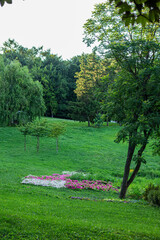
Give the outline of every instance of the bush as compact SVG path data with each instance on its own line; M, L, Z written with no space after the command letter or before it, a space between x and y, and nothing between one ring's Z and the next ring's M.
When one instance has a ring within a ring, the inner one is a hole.
M128 191L128 197L131 198L138 200L138 199L142 199L143 195L142 197L142 191L140 187L136 186L131 186L129 190Z
M102 126L103 125L103 121L102 116L99 112L99 114L97 114L94 120L94 123L95 127L99 127L98 128Z
M153 204L160 206L160 189L158 190L151 190L148 195L148 201Z
M156 205L160 206L160 185L155 186L154 184L149 184L147 188L146 187L145 191L143 195L145 201L146 200L151 203Z

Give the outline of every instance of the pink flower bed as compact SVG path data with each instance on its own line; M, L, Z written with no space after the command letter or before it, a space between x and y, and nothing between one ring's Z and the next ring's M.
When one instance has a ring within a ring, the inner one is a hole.
M53 174L49 176L40 176L42 177L35 176L31 176L31 175L24 177L27 178L35 179L44 180L62 180L66 181L66 178L71 176L68 174L58 175L60 174Z
M34 176L26 176L25 178L29 179L33 179L34 182L34 179L40 180L61 181L65 181L64 187L71 189L86 189L97 190L101 190L106 191L113 190L117 192L119 191L119 190L113 187L111 182L109 182L98 180L94 181L84 180L81 181L77 180L73 180L69 178L72 175L68 174L61 174L63 175L57 174L53 174L49 176L40 176L42 177Z

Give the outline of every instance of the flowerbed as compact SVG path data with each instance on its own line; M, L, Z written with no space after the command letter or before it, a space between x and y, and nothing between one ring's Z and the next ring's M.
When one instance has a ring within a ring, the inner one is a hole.
M30 175L25 177L22 183L26 184L30 184L46 186L50 186L58 188L65 187L71 189L82 189L99 190L106 191L113 190L117 192L119 191L118 189L113 187L111 182L108 182L99 180L95 180L89 181L91 180L84 180L80 181L78 180L74 180L70 179L71 175L75 174L73 173L69 173L71 174L53 174L49 176L40 176L42 177L34 176Z

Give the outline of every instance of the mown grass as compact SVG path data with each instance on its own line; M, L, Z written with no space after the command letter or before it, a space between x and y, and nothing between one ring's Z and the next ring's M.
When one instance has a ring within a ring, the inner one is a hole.
M81 171L92 174L90 175L96 179L112 181L114 186L120 186L123 174L123 170L126 156L127 144L118 144L114 143L115 136L120 127L111 123L109 127L105 126L99 129L95 128L88 128L85 123L80 123L68 120L54 119L48 119L48 121L63 122L66 126L66 132L59 140L59 151L57 155L56 150L56 144L54 139L44 138L40 139L40 150L38 154L36 151L36 138L27 136L27 151L24 153L23 142L23 137L17 128L0 128L0 239L97 239L160 239L160 208L149 205L142 200L134 201L140 198L145 187L151 182L160 184L160 157L152 157L151 147L148 147L145 153L147 164L142 166L139 175L129 189L127 197L127 202L119 202L117 192L106 192L83 190L57 189L49 187L45 187L21 184L22 178L30 174L35 175L50 175L54 173L60 173L63 171ZM91 200L79 200L74 197L82 197ZM114 202L106 201L106 199L118 199Z

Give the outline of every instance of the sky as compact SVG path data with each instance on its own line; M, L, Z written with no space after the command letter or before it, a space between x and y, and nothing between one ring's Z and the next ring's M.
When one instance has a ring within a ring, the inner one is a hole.
M92 48L88 48L84 42L83 44L83 26L87 19L91 17L91 13L94 9L94 5L98 3L104 2L104 0L12 0L12 4L5 3L4 7L0 7L0 21L1 25L0 30L0 47L2 47L3 43L9 39L14 39L16 42L24 47L31 48L34 46L38 48L38 47L43 46L44 50L51 49L51 53L61 56L64 60L72 58L73 56L80 55L84 52L85 53L90 53Z

